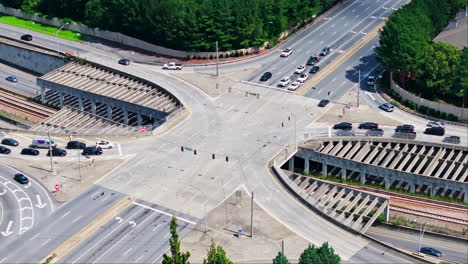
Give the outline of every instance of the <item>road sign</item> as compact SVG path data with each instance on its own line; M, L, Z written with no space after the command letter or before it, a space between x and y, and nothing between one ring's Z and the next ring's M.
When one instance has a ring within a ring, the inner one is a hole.
M185 150L192 151L194 150L191 148L185 147Z
M140 131L143 132L147 131L145 130L147 129L143 126L144 127L141 127Z
M59 190L60 189L60 185L59 184L55 184L57 185L54 185L55 190Z

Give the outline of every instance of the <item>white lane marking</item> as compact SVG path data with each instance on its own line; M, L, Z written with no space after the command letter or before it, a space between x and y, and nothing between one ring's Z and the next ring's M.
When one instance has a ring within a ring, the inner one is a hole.
M3 183L6 188L14 195L18 203L18 207L20 208L20 226L19 233L20 235L34 225L34 210L32 210L33 205L31 200L28 194L23 190L15 184L10 181L4 177L0 176L0 179L3 179ZM26 209L31 209L31 225L28 227L23 226L23 220L27 218L23 215L23 211ZM30 206L28 207L24 207L21 202L23 200L27 200ZM26 198L19 198L19 197L16 193L17 191L22 192L25 197L26 195ZM18 172L20 172L19 171L8 166L4 165L5 166L9 168ZM15 189L9 188L9 184L13 185Z
M134 228L138 225L133 221L129 221L129 223L128 221L129 225L133 226L131 227Z
M123 237L119 240L106 251L93 262L94 263L95 263L104 256L118 244L123 240L129 235L133 232L131 231L129 232Z
M371 99L375 101L376 100L369 92L365 92Z
M204 206L208 201L208 199L204 201L201 205L202 206Z
M335 82L336 78L336 77L332 79L331 82Z
M36 235L29 239L30 241L34 239L40 235L40 233L37 233Z
M121 217L115 217L115 219L119 224L123 221Z
M23 187L27 189L28 188L31 186L31 182L29 182Z
M346 84L346 81L343 81L340 86L342 87L343 86Z
M79 217L73 220L72 223L74 223L83 217L81 216L79 216Z
M3 221L4 210L3 207L1 200L0 203L0 218L1 216L0 221L0 227Z
M322 44L324 41L323 40L318 44Z
M173 215L163 211L156 209L153 208L139 203L137 202L132 203L139 206L140 206L147 209L152 210L159 213L172 217ZM180 220L191 224L196 225L196 223L187 219L186 219L182 217L177 216L177 220Z
M68 212L67 211L64 215L63 214L61 218L63 218L67 216L71 211L70 209Z
M11 225L14 223L12 222L14 221L10 220L5 231L2 231L1 234L6 237L7 236L11 235L14 232L10 231L11 227Z
M136 259L134 263L137 263L143 256L142 254L140 257Z
M36 198L38 202L36 202L38 203L34 205L39 208L43 208L48 204L46 203L42 203L41 198L39 194L36 194Z
M123 253L123 256L127 255L133 248L129 248L128 250Z
M41 246L43 246L48 243L51 239L48 239L42 243Z
M102 201L104 201L108 199L108 197L109 199L111 195L107 195Z
M170 234L171 233L167 233L163 238L165 238L169 236Z
M3 258L1 261L0 259L0 263L3 263L4 259L5 261L7 257Z
M122 153L121 146L122 145L118 144L118 148L119 156L122 156Z
M161 225L159 224L155 226L152 231L154 231Z

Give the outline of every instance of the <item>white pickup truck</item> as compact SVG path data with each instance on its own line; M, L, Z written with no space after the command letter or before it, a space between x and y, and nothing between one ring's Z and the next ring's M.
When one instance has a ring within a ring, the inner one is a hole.
M180 70L184 67L183 66L182 64L177 64L174 62L170 62L169 64L165 64L163 65L163 69L170 70Z

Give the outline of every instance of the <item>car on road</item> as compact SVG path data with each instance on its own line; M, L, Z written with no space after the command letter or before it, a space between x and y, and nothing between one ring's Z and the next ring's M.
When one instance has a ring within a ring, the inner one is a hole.
M426 254L438 257L441 257L443 255L440 251L433 248L428 247L424 247L420 249L420 252Z
M67 155L67 151L63 149L58 148L54 147L56 148L52 148L52 156L59 156L63 157ZM50 151L51 153L50 149L47 154L47 156L50 156Z
M82 149L86 148L86 144L82 142L76 141L69 141L67 144L66 148L69 149Z
M1 142L1 144L12 146L17 146L19 145L18 141L14 140L16 139L8 138L3 138Z
M336 131L336 135L339 136L355 136L355 131L351 129L342 129L344 130L340 130Z
M171 62L167 64L164 64L162 68L166 70L182 70L183 66L182 64L178 64L174 62Z
M325 56L330 53L330 49L329 47L325 47L321 50L320 54L321 56Z
M445 126L446 125L442 122L436 121L430 121L432 122L428 122L427 125L427 126L432 127L440 127L444 128Z
M381 129L377 128L373 128L368 130L367 129L365 136L373 136L382 137L384 135L384 131Z
M296 74L300 74L304 72L306 68L305 65L301 65L297 67L295 71Z
M291 48L287 48L283 50L280 56L281 57L287 57L291 55L292 54L292 50Z
M22 155L32 155L36 156L39 155L39 150L32 148L23 148L21 152Z
M369 129L378 128L378 124L370 122L365 122L367 123L362 123L357 127L360 129Z
M84 149L83 150L82 154L85 155L100 155L102 154L102 150L101 147L97 146L93 146L91 147L87 147Z
M291 83L291 81L289 77L283 77L278 84L278 86L282 87L286 87L287 85Z
M383 103L385 104L382 104L378 107L384 110L385 111L389 112L393 112L394 110L394 106L392 104L388 103Z
M294 82L293 82L289 85L288 90L291 91L296 91L299 87L301 84L301 83L296 81Z
M298 77L297 81L303 83L308 79L309 75L307 73L303 73Z
M64 54L68 56L74 57L74 55L73 54L69 52L65 52Z
M318 106L321 107L325 107L329 102L329 100L325 99L323 99L319 102Z
M97 143L96 141L96 146L98 146L102 148L103 149L113 149L114 145L113 147L113 144L107 141L98 141Z
M14 76L9 76L5 78L7 81L16 83L17 82L17 78Z
M320 68L319 66L315 66L311 67L311 68L309 72L310 73L314 74L318 72Z
M124 65L126 66L130 64L130 60L128 59L122 58L124 59L120 59L118 62L119 64Z
M416 137L416 132L412 131L395 131L393 137L397 138L408 139L415 139Z
M10 154L11 152L12 151L8 148L3 146L0 146L0 154Z
M25 184L29 183L29 179L27 177L20 173L18 173L14 175L14 180L22 184Z
M21 36L21 40L30 41L32 41L32 35L28 34L23 35Z
M352 124L347 122L340 122L342 123L335 124L333 127L333 129L352 129Z
M375 80L375 76L368 76L367 83L368 86L374 86Z
M49 137L33 137L31 147L34 148L47 148L52 147L53 149L57 145L55 141L51 139L49 143Z
M266 72L261 76L260 81L265 81L269 80L272 76L272 73L270 72Z
M310 56L306 64L307 65L313 65L318 62L320 61L320 57L316 56Z
M456 144L460 144L460 137L456 136L448 136L444 138L443 141L443 142L447 143Z
M414 127L413 125L405 124L404 125L398 126L396 127L395 132L412 132L414 131Z
M445 133L445 128L441 127L429 127L431 128L426 128L424 132L425 134L434 135L443 136Z

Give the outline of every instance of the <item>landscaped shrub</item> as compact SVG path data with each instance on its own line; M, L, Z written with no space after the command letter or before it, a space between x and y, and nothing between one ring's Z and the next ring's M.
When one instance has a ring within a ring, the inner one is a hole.
M447 119L450 121L458 121L458 117L450 113L449 115L448 113Z

